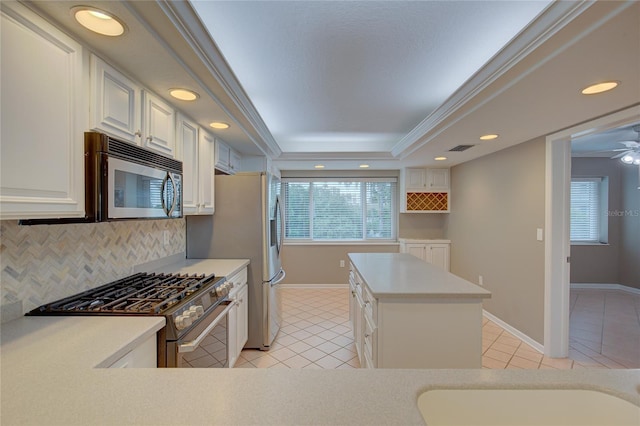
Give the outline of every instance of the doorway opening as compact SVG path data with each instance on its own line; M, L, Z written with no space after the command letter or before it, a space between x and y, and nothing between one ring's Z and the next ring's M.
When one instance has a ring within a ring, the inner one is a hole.
M640 115L640 104L626 109L564 130L548 136L546 140L545 217L545 301L544 324L544 352L548 357L563 358L568 356L569 348L570 278L570 223L569 219L570 205L571 161L571 139L605 131L637 122Z

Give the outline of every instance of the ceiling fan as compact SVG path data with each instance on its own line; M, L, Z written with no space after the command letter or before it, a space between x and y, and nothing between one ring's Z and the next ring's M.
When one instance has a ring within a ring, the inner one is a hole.
M624 148L609 150L612 151L619 151L621 152L611 157L613 159L620 158L621 161L626 164L640 165L640 125L635 125L632 129L638 134L635 141L618 141L626 147Z

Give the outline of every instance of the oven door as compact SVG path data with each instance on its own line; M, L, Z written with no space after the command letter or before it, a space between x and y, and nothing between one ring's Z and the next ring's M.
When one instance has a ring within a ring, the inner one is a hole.
M228 343L229 339L228 322L229 312L233 306L231 302L224 302L199 321L197 325L185 335L175 342L168 342L168 353L175 356L175 364L169 367L188 368L225 368L229 366L229 358Z
M110 157L108 161L108 174L107 219L142 218L173 218L182 216L181 201L181 175L163 170L124 160L118 158Z

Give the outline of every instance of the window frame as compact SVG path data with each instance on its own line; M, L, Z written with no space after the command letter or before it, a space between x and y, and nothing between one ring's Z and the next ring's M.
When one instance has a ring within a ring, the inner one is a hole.
M606 176L571 176L571 185L575 182L593 182L597 183L597 201L598 205L596 206L598 227L597 234L597 238L593 239L586 239L574 240L571 236L571 208L573 204L572 191L570 191L569 206L569 237L571 245L604 245L608 244L608 194L609 178Z
M289 190L285 186L291 182L309 183L311 185L309 189L308 220L309 234L311 238L289 238L285 230L284 242L285 245L387 245L391 243L397 243L399 202L398 195L398 179L393 177L292 177L283 177L281 183L282 187L281 191L285 218L287 217L288 200L287 198ZM362 214L362 238L356 239L321 239L313 238L313 210L314 212L313 183L331 182L360 183L360 206ZM373 238L367 237L367 183L374 183L377 182L391 183L391 198L390 224L391 238ZM285 219L285 229L287 229Z

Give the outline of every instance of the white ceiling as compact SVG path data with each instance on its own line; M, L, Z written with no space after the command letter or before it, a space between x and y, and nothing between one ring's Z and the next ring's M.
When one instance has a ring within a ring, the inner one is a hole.
M472 2L450 1L346 1L338 2L316 1L192 1L194 7L284 153L323 152L362 152L391 151L400 140L441 104L547 6L547 1Z
M439 164L446 168L640 103L640 2L512 1L316 1L243 1L177 2L165 0L143 1L28 1L33 8L57 23L97 53L173 104L203 126L214 120L230 121L232 128L213 133L246 155L270 155L281 169L307 169L320 162L330 169L351 169L366 161L373 169L436 165L432 157L446 155L449 159ZM130 30L121 38L105 38L89 32L75 23L68 9L79 3L110 11L124 20ZM578 93L587 84L612 79L621 81L619 89L589 98ZM202 95L196 103L186 103L170 99L167 89L179 86L191 88ZM479 142L478 135L497 132L501 138L491 142ZM470 150L455 154L447 151L458 144L475 144Z

